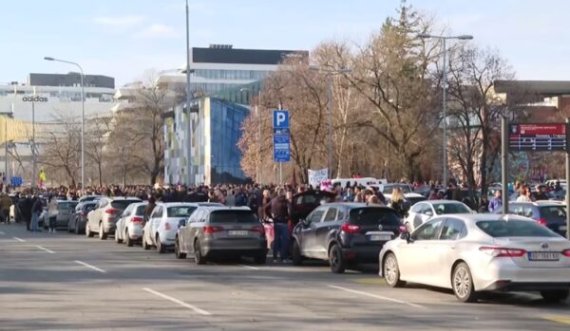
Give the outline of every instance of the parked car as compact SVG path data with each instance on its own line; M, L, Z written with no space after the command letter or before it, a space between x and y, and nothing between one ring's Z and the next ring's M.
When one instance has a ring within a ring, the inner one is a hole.
M148 204L148 202L131 203L122 213L119 220L116 222L115 237L115 241L118 243L126 242L127 246L132 247L135 242L139 242L142 238L144 223L144 211Z
M68 225L67 226L68 232L72 232L76 234L81 234L85 232L85 226L87 222L87 216L89 212L96 208L97 203L94 201L87 201L85 202L79 202L76 206L74 212L69 219Z
M422 194L413 192L413 187L408 184L392 183L390 184L386 184L382 185L382 193L385 198L387 203L390 203L393 189L397 187L401 189L405 199L408 207L412 206L418 202L428 199Z
M404 220L404 224L409 232L411 232L415 229L435 216L447 214L470 214L474 212L466 205L464 203L453 200L432 200L430 201L425 201L419 202L410 208L408 215Z
M84 202L95 201L99 200L102 196L98 195L87 195L89 196L84 196L80 197L78 201L79 203Z
M570 242L547 228L528 218L512 215L482 214L463 214L439 216L422 225L412 233L403 233L399 238L386 243L379 255L380 275L384 277L389 286L398 287L410 282L451 289L459 300L465 302L476 301L479 293L483 291L539 291L547 302L563 300L568 297L570 286Z
M186 222L192 213L199 207L199 203L159 203L153 210L149 219L144 226L142 238L142 246L145 250L151 247L156 247L159 253L164 253L168 250L174 248L176 235L178 229L178 225Z
M293 231L293 240L292 257L294 265L300 265L305 258L319 259L329 261L332 272L337 273L343 273L347 267L358 263L375 262L384 243L392 239L400 233L400 219L396 212L391 208L360 203L330 203L318 207L296 226Z
M246 207L229 207L223 206L213 207L200 207L191 215L186 224L182 221L175 240L175 251L176 257L181 259L192 253L196 264L204 264L210 259L217 257L253 257L255 264L265 264L267 255L267 244L263 226L253 211Z
M88 220L85 229L85 233L87 237L93 237L95 233L98 233L99 239L103 240L107 239L108 235L114 233L115 228L115 224L123 210L127 208L132 203L137 203L142 201L140 199L133 197L101 197L97 202L96 208L88 213Z
M57 208L56 225L56 229L68 228L68 224L70 219L73 215L78 202L69 200L57 200ZM47 206L48 202L47 199L42 199L44 205L43 210L39 217L39 223L44 229L48 229L49 223L49 215Z
M535 202L509 202L509 213L526 217L531 218L555 232L564 237L566 237L567 226L566 221L566 206L554 201L539 201Z

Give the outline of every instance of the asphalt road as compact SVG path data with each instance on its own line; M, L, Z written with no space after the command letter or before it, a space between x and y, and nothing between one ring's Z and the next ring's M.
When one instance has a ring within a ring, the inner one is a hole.
M160 255L155 251L144 251L140 246L130 247L118 245L112 240L102 241L64 233L28 233L22 226L1 224L0 229L0 330L251 330L560 330L570 330L570 304L547 305L535 294L493 295L476 304L460 304L450 292L418 286L401 289L390 289L372 270L335 275L324 264L316 263L301 267L282 265L253 266L248 261L226 262L197 266L192 259L178 260L171 254Z

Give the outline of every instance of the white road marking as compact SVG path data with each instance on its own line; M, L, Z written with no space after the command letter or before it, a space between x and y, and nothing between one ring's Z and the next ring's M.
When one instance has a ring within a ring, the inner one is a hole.
M143 290L147 292L172 302L189 309L201 315L209 316L213 314L205 310L199 308L175 298L169 296L156 291L149 288L143 288Z
M25 242L25 240L17 237L14 237L12 238L20 242Z
M240 264L241 267L252 270L260 270L260 268L252 266L246 265L242 265Z
M82 265L93 270L97 271L101 273L106 273L106 271L97 267L81 261L77 260L73 261L78 264Z
M51 254L55 254L55 252L51 250L46 248L39 245L34 246L37 247L39 249Z
M351 293L360 295L377 299L401 304L406 305L417 308L426 309L428 309L426 307L421 305L408 302L383 296L368 293L338 286L332 285L328 285L328 287L340 290Z

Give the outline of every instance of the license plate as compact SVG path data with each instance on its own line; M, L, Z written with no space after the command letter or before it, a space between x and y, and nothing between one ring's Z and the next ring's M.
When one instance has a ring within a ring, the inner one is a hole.
M248 235L248 231L240 230L230 230L229 233L230 236L246 236Z
M369 236L369 240L372 241L387 241L392 239L393 234L390 232L368 232L367 235Z
M530 252L529 251L528 256L529 261L558 261L560 258L560 253L558 252Z

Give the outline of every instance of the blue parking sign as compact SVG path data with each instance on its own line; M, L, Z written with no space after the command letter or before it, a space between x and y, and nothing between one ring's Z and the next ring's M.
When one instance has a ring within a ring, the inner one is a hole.
M289 115L288 110L274 110L273 115L273 128L276 129L285 129L289 128Z

